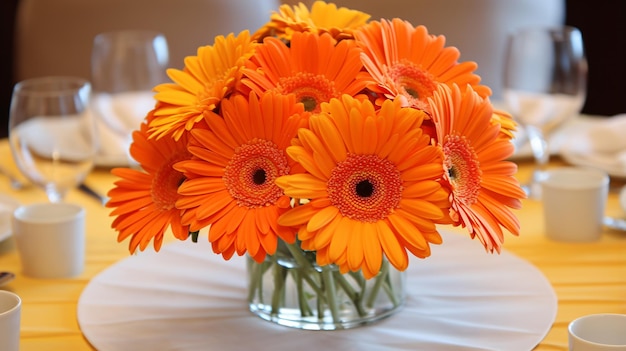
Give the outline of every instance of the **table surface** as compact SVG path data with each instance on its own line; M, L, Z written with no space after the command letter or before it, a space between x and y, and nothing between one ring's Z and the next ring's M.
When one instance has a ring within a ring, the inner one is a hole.
M597 313L626 313L626 232L605 230L600 241L588 243L568 243L552 241L544 236L542 203L531 199L523 201L523 207L517 214L521 222L522 231L518 238L508 234L503 248L536 266L550 281L558 297L558 310L555 322L544 339L534 350L567 350L567 327L569 322L583 315ZM110 227L109 211L95 200L76 189L67 195L67 201L82 204L87 210L86 264L84 272L76 278L44 280L30 278L21 274L20 260L12 238L0 243L0 271L7 270L18 273L16 279L1 288L15 292L22 298L21 351L38 350L94 350L81 333L76 316L77 302L89 280L116 262L128 256L127 242L117 243L116 234ZM23 204L46 201L44 192L34 186L19 190L12 189L7 178L0 174L0 193L13 197ZM115 178L109 174L109 169L95 169L84 182L104 195L111 188ZM615 216L622 216L616 192L624 184L624 180L612 180L606 213ZM0 165L15 171L6 140L0 141ZM518 177L522 182L529 178L533 163L520 159ZM550 163L550 167L562 166L563 162L556 158Z

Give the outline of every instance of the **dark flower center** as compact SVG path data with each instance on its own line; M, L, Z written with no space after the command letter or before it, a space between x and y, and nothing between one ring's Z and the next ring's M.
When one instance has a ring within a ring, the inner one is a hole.
M302 102L306 111L313 111L315 110L317 106L317 102L315 98L309 96L305 96L301 98L300 102Z
M329 199L333 205L337 207L343 215L354 220L365 222L375 222L383 219L395 210L401 200L403 188L401 175L394 164L386 159L382 159L375 155L349 155L344 161L339 162L332 172L327 184L327 188Z
M238 205L252 208L261 207L273 204L283 195L283 191L274 182L276 178L289 173L289 166L287 157L283 150L270 141L256 138L236 148L234 154L225 169L223 179L230 194L236 201Z
M358 196L365 197L369 197L373 194L374 190L374 187L372 183L368 180L362 180L356 184L356 192Z
M444 165L449 183L453 186L453 190L456 200L468 205L470 205L477 201L478 195L481 190L481 183L482 173L477 155L467 139L463 136L455 135L447 135L444 141L443 147L445 158Z
M406 92L412 97L416 99L419 99L419 94L417 90L411 88L405 87Z
M340 95L336 90L334 82L329 80L326 76L319 74L320 75L307 72L299 72L292 76L281 78L276 87L277 91L283 94L287 94L292 93L296 95L296 100L304 105L305 111L312 112L320 112L320 104Z
M454 167L450 167L448 170L448 175L449 179L454 180L458 177L457 176L456 171Z
M263 184L266 180L266 173L264 169L256 169L258 170L254 171L252 178L253 178L253 182L258 185L259 185Z
M173 166L177 162L189 159L191 158L191 154L186 151L173 154L155 173L153 177L151 189L151 196L154 204L160 211L165 211L173 209L176 201L179 197L177 190L185 180L183 173L175 170Z

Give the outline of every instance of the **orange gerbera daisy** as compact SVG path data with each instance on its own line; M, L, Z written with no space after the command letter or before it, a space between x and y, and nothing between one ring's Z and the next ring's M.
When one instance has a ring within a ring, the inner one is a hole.
M359 101L345 94L341 99L334 99L322 105L322 113L310 117L310 129L299 129L297 143L287 148L287 153L306 169L306 173L280 177L275 181L290 197L310 199L308 203L296 207L279 218L279 224L299 227L298 237L304 250L317 250L316 258L319 265L336 263L343 272L361 270L368 279L379 272L384 254L393 266L402 271L408 267L407 250L419 257L430 256L429 243L441 243L441 238L434 225L444 218L448 194L438 181L442 176L442 154L439 148L430 144L430 139L419 127L426 113L412 108L402 108L400 101L385 101L378 112L369 100Z
M455 225L461 225L467 228L472 237L478 237L488 251L499 251L504 239L501 226L515 235L519 235L519 222L510 209L521 209L521 200L525 195L514 175L518 168L513 162L504 161L513 154L514 148L509 139L501 137L500 124L492 123L493 109L488 99L483 99L468 86L462 91L457 85L450 86L441 85L431 100L432 108L432 119L436 126L438 142L444 153L444 181L451 190L450 199L451 204L450 215Z
M314 1L310 11L302 2L292 7L287 4L281 5L278 12L273 12L268 23L258 30L253 36L254 40L261 41L266 37L270 36L290 41L294 32L312 32L320 34L325 33L329 33L336 41L347 38L353 38L352 34L353 30L367 23L370 17L368 14L343 7L338 8L335 4L322 1Z
M155 87L155 97L158 102L154 120L150 123L150 132L156 136L171 135L178 141L185 130L190 130L207 112L215 110L219 103L229 92L233 90L240 77L240 72L248 58L253 54L256 43L251 42L249 31L244 31L235 37L232 33L226 37L217 35L213 46L204 46L199 48L196 56L190 56L185 59L185 66L183 70L173 69L168 69L167 73L174 83L165 83Z
M295 240L295 230L277 225L277 218L290 207L290 200L274 182L277 177L295 172L297 168L295 162L288 157L285 150L295 136L297 129L307 125L308 113L304 112L302 104L297 104L294 95L282 95L267 93L259 97L252 93L247 97L236 95L223 101L221 107L221 116L211 112L205 116L209 129L196 128L191 131L189 151L196 157L191 160L181 162L174 167L183 172L187 178L178 191L182 196L177 202L177 207L184 210L182 222L189 225L192 233L210 225L209 238L215 253L222 254L225 259L229 259L236 251L239 256L247 252L260 263L267 254L275 254L278 237L289 243Z
M242 80L242 86L246 86L259 95L269 90L284 94L292 93L296 95L296 100L303 103L307 111L319 112L321 102L325 102L334 97L339 97L343 94L356 95L365 87L369 79L369 75L359 73L362 67L359 56L360 50L353 41L343 41L335 45L329 34L318 35L313 33L294 33L290 46L275 38L266 38L263 44L258 46L255 54L244 71L245 76Z
M380 99L391 98L398 96L403 97L408 105L428 111L428 98L432 96L439 83L464 85L469 84L483 97L489 96L492 92L487 86L479 85L480 77L473 73L477 67L476 62L458 62L460 54L456 47L445 47L445 37L430 35L424 26L415 27L408 22L396 18L391 21L385 20L371 22L354 33L355 38L364 51L362 55L364 66L376 82L368 87L381 95Z
M510 113L502 110L498 110L494 109L492 119L491 118L492 123L499 124L501 129L501 133L506 139L510 140L515 137L514 133L517 129L517 124Z
M191 158L191 154L187 150L187 138L183 135L179 141L175 141L171 138L151 139L148 134L148 127L145 122L138 131L133 132L133 142L130 148L131 155L140 165L143 171L127 168L115 168L110 172L122 179L115 182L115 187L107 193L110 198L105 207L114 208L110 216L117 216L111 226L118 231L118 241L120 242L131 236L129 247L131 254L138 248L143 251L152 239L155 250L160 249L165 231L170 227L175 237L182 240L186 239L189 233L188 226L181 223L181 212L175 207L175 203L179 196L177 192L178 186L183 182L184 177L182 173L173 169L173 164ZM154 118L150 112L148 119Z

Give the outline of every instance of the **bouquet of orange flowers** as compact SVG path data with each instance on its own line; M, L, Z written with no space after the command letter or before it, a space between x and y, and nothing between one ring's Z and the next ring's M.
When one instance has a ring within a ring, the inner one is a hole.
M430 244L442 244L438 225L462 226L490 252L499 251L506 231L518 236L519 223L511 209L518 209L525 195L515 177L516 165L506 160L515 151L511 141L516 126L509 114L492 108L489 87L480 84L475 62L459 62L459 50L445 46L445 37L429 34L426 28L400 19L370 21L367 14L317 0L311 7L283 5L254 35L247 31L216 37L213 45L200 47L196 56L186 57L184 70L168 69L172 82L155 86L156 103L134 135L130 151L142 170L118 168L111 171L120 178L108 195L119 242L130 238L130 251L143 250L152 242L158 251L167 232L181 240L207 236L214 253L228 258L246 254L259 263L279 254L295 255L320 267L335 266L341 272L361 272L366 280L377 276L386 261L402 272L409 265L409 253L422 259L430 256Z

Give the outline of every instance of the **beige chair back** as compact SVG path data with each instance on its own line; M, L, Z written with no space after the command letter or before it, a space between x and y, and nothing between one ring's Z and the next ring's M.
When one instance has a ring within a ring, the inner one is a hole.
M93 38L98 33L112 30L139 29L157 30L165 34L170 51L170 67L182 68L184 57L195 54L198 46L212 44L215 35L236 33L247 28L253 32L269 20L270 13L279 8L280 0L20 0L16 18L15 79L19 81L28 78L49 75L75 75L90 79L90 60Z
M425 25L433 35L445 34L447 45L456 46L461 52L461 61L476 61L479 67L477 73L482 77L482 82L492 88L494 102L501 99L503 63L506 38L511 31L524 26L549 25L562 24L565 20L565 0L387 0L383 1L365 0L334 0L337 5L359 10L371 14L374 21L383 18L390 19L396 17L409 21L414 25Z
M254 31L268 21L271 12L278 9L281 0L20 0L17 17L16 64L16 79L20 80L31 77L55 74L68 74L89 77L90 54L93 37L100 32L123 29L144 29L159 30L167 36L170 51L170 67L182 68L184 56L195 54L198 46L213 43L213 36L248 29ZM564 22L566 0L333 0L338 5L360 10L371 14L373 19L400 17L416 25L424 23L432 34L445 34L448 43L461 49L461 61L476 61L479 66L477 73L481 75L483 82L492 88L494 101L501 99L501 92L504 50L507 34L522 26L560 24ZM300 0L282 0L283 3L295 4ZM311 4L313 0L302 0L306 4Z

